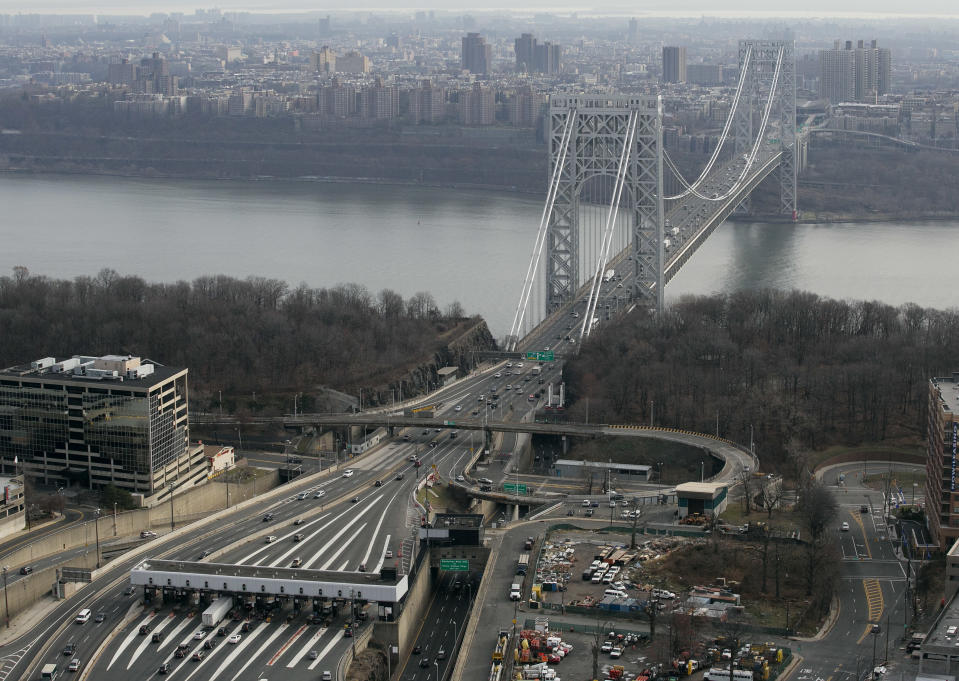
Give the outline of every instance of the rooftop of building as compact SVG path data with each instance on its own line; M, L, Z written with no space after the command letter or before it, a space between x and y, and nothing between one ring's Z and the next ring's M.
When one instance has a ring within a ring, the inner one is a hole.
M675 490L677 494L691 494L716 495L722 489L728 486L722 483L702 482L687 482L676 486Z
M950 654L955 655L959 650L959 599L955 595L949 601L927 636L922 645L924 651L932 648L947 649Z
M933 384L937 386L942 402L943 409L952 414L959 414L959 371L953 373L948 377L937 377L932 379Z
M120 384L145 387L160 383L183 371L181 367L169 367L150 360L131 355L117 355L109 354L101 356L75 355L71 357L58 360L54 357L45 357L23 364L0 369L0 379L9 378L35 380L41 378L45 381L58 382L73 382L91 385L100 383L108 385Z

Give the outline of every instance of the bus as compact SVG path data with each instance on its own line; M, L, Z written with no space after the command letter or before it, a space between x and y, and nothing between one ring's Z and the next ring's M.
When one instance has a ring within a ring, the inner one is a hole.
M40 677L41 681L51 681L57 678L58 674L58 669L56 664L50 663L52 664L47 664L42 667L41 673Z
M730 674L728 669L711 668L706 673L704 677L705 681L730 681ZM749 670L733 669L733 681L754 681L753 672Z
M517 564L516 573L518 575L526 575L528 571L530 557L530 553L522 553L519 557Z

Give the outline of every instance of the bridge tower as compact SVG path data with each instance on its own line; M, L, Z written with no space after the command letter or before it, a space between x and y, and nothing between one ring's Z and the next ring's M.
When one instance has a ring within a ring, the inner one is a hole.
M580 194L586 182L598 176L613 178L622 175L624 189L620 205L629 217L635 279L632 290L633 299L661 310L663 298L663 241L664 237L662 103L658 96L597 95L551 96L549 114L550 169L557 172L555 198L549 210L546 232L545 282L547 315L573 300L578 288L585 283L580 271L581 264L591 268L581 255Z
M795 218L797 209L797 146L795 65L794 44L792 40L748 40L739 40L739 63L743 86L742 98L734 119L735 149L737 154L749 153L755 139L755 134L767 103L766 97L775 74L780 51L782 56L777 88L770 101L769 123L778 129L778 139L772 142L778 144L782 154L779 169L781 202L780 212ZM749 197L740 204L739 212L749 212ZM744 73L744 62L750 49L751 53L748 66Z

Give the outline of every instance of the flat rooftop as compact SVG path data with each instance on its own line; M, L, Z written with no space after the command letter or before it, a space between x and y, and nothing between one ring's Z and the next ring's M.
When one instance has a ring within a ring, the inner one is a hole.
M932 629L928 634L921 647L923 651L945 652L954 656L959 655L959 600L955 595L948 603Z
M157 559L149 559L136 566L133 570L151 571L186 572L214 576L222 576L227 575L239 577L276 579L292 579L314 581L339 582L361 585L373 583L396 585L402 576L391 579L383 579L379 573L363 572L330 571L306 569L213 563L209 562L176 561Z
M619 470L630 470L647 472L651 470L651 466L646 465L590 461L559 459L553 465L560 466L582 467L587 466L593 468Z
M938 377L933 379L933 383L937 385L942 399L944 409L950 413L954 414L959 414L959 372L954 372L950 377Z
M145 376L137 378L127 376L122 374L116 378L79 375L69 371L57 372L52 371L50 367L38 368L31 362L0 369L0 380L7 378L18 380L25 379L31 382L41 381L52 383L77 383L89 386L101 386L105 388L123 386L148 387L158 384L183 371L183 367L168 367L149 360L143 360L141 365L153 365L153 372ZM120 356L106 355L96 359L119 360ZM81 356L85 359L91 359L91 356ZM65 361L73 357L57 360Z
M696 482L687 482L676 486L675 488L677 495L690 494L711 495L715 495L719 490L727 487L727 485L722 483Z

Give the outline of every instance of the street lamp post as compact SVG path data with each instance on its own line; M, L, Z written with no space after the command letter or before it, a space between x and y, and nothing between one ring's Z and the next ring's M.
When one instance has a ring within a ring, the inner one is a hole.
M170 502L171 524L171 532L175 529L174 512L174 505L173 501L175 485L171 481L166 484L170 494Z
M704 480L704 461L701 461L701 482L705 481Z
M2 568L4 587L5 615L6 623L6 627L10 628L9 605L7 593L7 574L10 566L4 565Z
M99 519L101 515L101 508L96 508L95 525L96 549L96 568L99 569L100 567L100 558L99 535Z
M114 536L117 537L117 502L114 502L113 507L114 505L113 512L113 524Z

